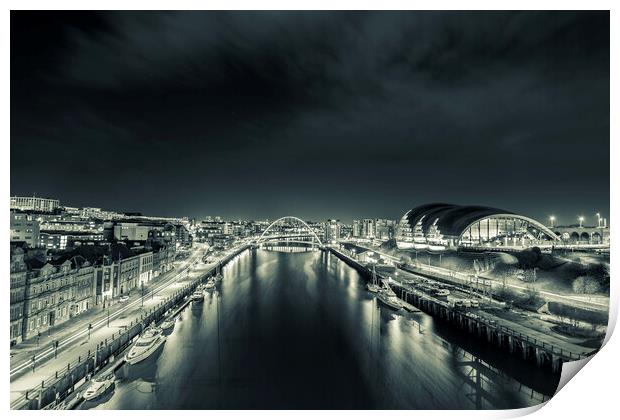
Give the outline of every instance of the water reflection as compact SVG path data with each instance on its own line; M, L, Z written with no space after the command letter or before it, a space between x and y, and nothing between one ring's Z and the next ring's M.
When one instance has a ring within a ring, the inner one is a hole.
M216 291L205 296L204 302L191 304L179 317L160 354L135 372L124 372L109 400L101 402L96 408L116 409L147 409L346 408L452 409L495 408L514 408L537 404L546 397L504 373L515 366L482 360L454 343L460 341L423 313L395 312L382 306L367 292L357 272L333 256L323 252L290 253L255 250L246 252L223 270L224 278ZM556 378L543 375L531 366L522 364L517 366L524 375L536 376L543 389L553 389Z

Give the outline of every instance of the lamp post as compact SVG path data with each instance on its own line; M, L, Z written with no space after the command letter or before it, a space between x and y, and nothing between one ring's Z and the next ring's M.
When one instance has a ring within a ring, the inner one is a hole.
M583 226L584 217L582 216L580 216L579 219L579 227L582 228Z
M553 228L554 226L555 217L553 215L549 217L550 223L550 227Z
M596 213L596 215L598 219L598 226L601 232L600 235L600 242L601 246L603 244L604 226L602 222L603 218L602 220L600 213Z

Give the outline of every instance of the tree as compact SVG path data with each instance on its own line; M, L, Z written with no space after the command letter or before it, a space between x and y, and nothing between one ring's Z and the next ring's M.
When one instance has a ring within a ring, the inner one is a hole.
M584 276L581 276L574 279L572 284L572 288L575 293L581 294L585 293L585 280Z
M533 286L528 286L526 289L525 293L526 297L526 303L532 304L538 302L539 298L540 300L540 295L537 289Z
M602 288L600 282L595 278L591 276L579 276L573 281L572 288L575 293L584 294L594 294L600 292Z
M586 277L585 283L584 286L584 293L589 294L593 294L598 293L601 289L601 284L595 279L591 277Z
M518 259L520 267L524 269L530 269L535 267L540 260L542 254L540 248L536 247L532 247L534 248L524 250L516 254L516 256Z
M525 270L524 275L524 281L530 283L536 282L537 278L536 268L531 268L533 269L529 269Z

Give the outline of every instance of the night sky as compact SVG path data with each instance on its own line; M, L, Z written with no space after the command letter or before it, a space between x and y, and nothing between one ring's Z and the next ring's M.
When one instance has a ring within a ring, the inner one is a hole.
M59 12L11 12L11 194L56 197L65 205L86 206L164 216L270 218L290 214L310 219L374 217L398 218L409 208L429 202L491 205L546 220L553 213L560 223L575 223L582 213L592 225L597 211L608 217L610 179L609 12L451 12L290 13L286 12L113 12L92 14Z

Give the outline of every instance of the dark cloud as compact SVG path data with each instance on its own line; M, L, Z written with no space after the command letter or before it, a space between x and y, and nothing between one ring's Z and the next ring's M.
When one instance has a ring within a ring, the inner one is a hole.
M550 211L568 219L579 213L609 212L609 13L603 12L168 12L47 13L13 12L11 31L11 185L12 193L36 193L59 196L65 202L156 213L201 215L218 213L257 218L291 212L312 218L372 216L398 217L407 207L432 200L487 204L545 217Z

